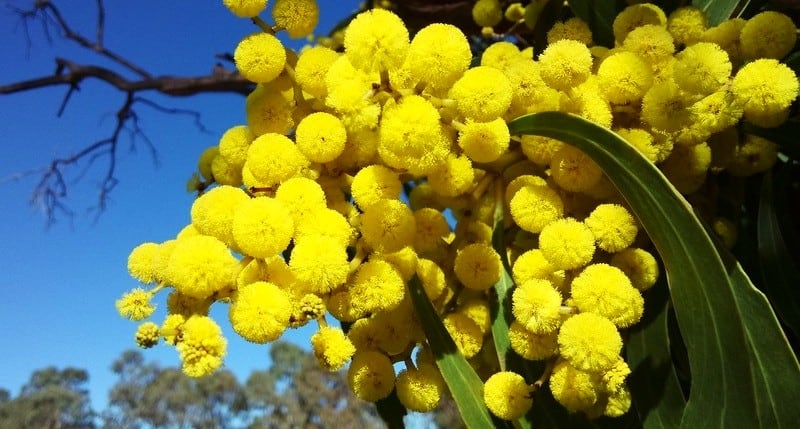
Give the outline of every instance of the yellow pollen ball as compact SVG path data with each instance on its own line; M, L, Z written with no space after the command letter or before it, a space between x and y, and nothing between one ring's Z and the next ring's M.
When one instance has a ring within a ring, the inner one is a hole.
M248 147L255 137L249 127L242 125L229 128L221 137L219 143L219 153L230 163L234 165L242 166L245 162Z
M297 82L304 91L321 100L324 100L327 93L327 88L325 82L325 77L332 64L338 59L340 54L328 48L321 46L315 46L301 52L295 67L295 77Z
M294 108L293 99L288 99L283 91L287 91L289 97L293 97L293 92L291 88L291 82L286 78L280 76L270 83L257 85L255 90L248 95L245 103L247 122L253 133L258 136L268 133L286 134L295 124L292 115ZM284 87L288 84L288 88Z
M155 306L150 302L153 294L140 288L136 288L126 294L116 302L116 307L120 315L124 318L136 321L142 320L152 315L155 310Z
M546 334L535 334L526 329L523 324L515 320L509 328L508 334L511 347L515 352L525 359L532 360L542 360L547 359L555 355L558 349L557 338L557 332Z
M467 120L466 125L459 131L458 143L468 157L474 161L484 163L492 162L498 159L508 148L510 140L510 136L507 124L501 117L489 122L476 122L471 120Z
M226 245L214 237L200 235L178 240L169 260L166 271L166 280L173 285L177 291L191 297L203 299L235 283L235 277L238 270L238 262L231 254Z
M332 161L341 154L344 149L347 138L347 134L344 126L339 118L328 113L322 112L315 112L305 117L298 125L296 131L296 140L298 149L312 162L316 162L323 163Z
M746 59L756 59L763 58L780 59L789 54L794 47L797 39L797 29L791 18L784 14L773 11L764 11L750 18L741 28L740 39L742 56Z
M395 252L413 243L416 231L415 219L410 209L401 201L393 199L381 199L361 215L361 230L362 236L368 245L379 252Z
M545 83L552 88L564 91L577 86L588 78L592 70L592 57L587 45L574 40L560 40L548 46L539 56L540 74Z
M283 71L286 60L286 53L283 44L274 36L270 34L259 32L246 36L237 46L234 52L234 59L237 69L246 79L256 83L264 83L272 81Z
M477 0L472 9L472 17L476 24L481 27L492 27L500 23L503 18L503 12L499 0Z
M424 208L414 211L414 215L416 226L416 232L414 240L414 249L420 252L432 251L444 244L444 240L450 233L450 229L446 219L440 211L432 208Z
M405 283L397 270L388 262L381 260L371 260L359 266L354 279L347 285L350 294L359 298L351 303L354 312L364 315L393 309L399 305L405 295Z
M353 66L366 72L383 71L399 68L402 64L409 48L409 35L404 23L397 15L385 9L372 9L357 15L349 24L344 35L344 48L346 54Z
M571 218L566 218L552 222L543 228L539 237L539 244L542 254L555 269L572 269L580 267L590 262L594 254L595 248L595 239L590 229L583 223Z
M383 199L393 199L398 198L402 189L402 185L399 179L399 175L390 169L382 165L372 165L360 169L353 178L351 185L351 192L352 196L359 208L364 211L368 210L374 204Z
M695 94L708 95L718 90L728 82L732 69L732 65L726 52L714 43L700 42L687 47L676 56L676 61L673 67L673 79L681 89Z
M309 236L297 241L291 255L289 266L296 277L311 292L319 294L327 294L343 285L349 273L349 265L345 248L333 238L327 237Z
M603 60L597 72L600 86L607 100L616 104L626 104L639 101L650 87L653 81L651 68L640 56L632 52L623 51L611 55Z
M328 327L323 327L311 337L311 342L314 353L320 366L329 371L338 371L347 363L357 350L341 329Z
M556 22L553 26L547 33L547 43L550 44L554 43L560 40L575 40L589 46L593 45L592 34L590 28L584 21L577 17L573 17L563 22Z
M215 237L227 245L233 245L234 241L232 230L233 220L236 210L250 199L241 188L230 186L220 186L212 189L195 200L191 209L192 226L201 234Z
M336 210L324 208L320 208L311 213L300 223L296 225L295 234L295 240L301 240L305 237L310 236L324 236L332 238L343 247L347 247L351 242L354 235L354 231L347 218Z
M438 111L427 99L416 95L404 96L397 104L388 104L384 108L380 123L378 154L386 165L393 168L409 170L413 174L425 174L433 170L446 161L449 151L449 141L444 137Z
M500 257L492 247L486 244L480 243L474 243L463 248L456 256L453 269L459 281L467 288L477 290L487 290L500 280L502 267Z
M274 284L262 281L258 281L243 287L239 289L229 308L229 320L234 331L248 341L261 344L273 341L279 338L288 326L292 310L291 302L287 293Z
M204 316L191 316L181 327L182 337L176 346L182 362L182 369L185 374L191 377L202 377L210 374L222 365L222 360L226 352L227 342L223 336L220 328L211 318Z
M637 248L628 248L614 255L611 260L610 264L622 270L629 279L634 287L641 291L645 291L655 284L659 275L659 269L658 264L654 256L649 252L645 250Z
M438 91L447 91L468 69L472 56L469 43L466 37L458 27L449 24L435 23L423 28L416 34L411 42L404 68L408 69L412 79L428 85Z
M463 155L459 156L449 156L447 161L429 173L428 178L428 183L435 193L448 197L452 197L464 194L472 187L475 177L475 171L473 168L472 161L466 156ZM413 189L418 189L418 186Z
M579 370L565 360L560 360L555 366L549 380L549 386L554 398L567 409L572 412L585 411L592 407L599 399L601 387L601 383L598 375Z
M560 218L564 215L564 206L563 202L558 194L555 190L545 184L543 185L530 185L524 186L513 194L510 203L510 209L512 217L519 227L526 231L537 233L541 231L546 225Z
M279 254L287 248L294 232L294 225L289 210L278 200L267 197L253 198L239 206L233 220L233 236L238 247L246 254L257 258L266 259Z
M513 92L508 78L500 71L491 67L479 66L468 70L453 85L448 94L450 98L456 100L458 110L465 118L483 122L488 122L494 120L503 115L510 106Z
M628 327L638 322L642 315L644 302L640 292L632 286L629 278L619 269L613 266L601 263L589 265L571 282L572 304L582 312L591 312L606 318L621 328Z
M149 242L138 245L129 255L127 265L129 274L133 277L145 284L155 282L161 275L157 270L157 260L160 256L160 244Z
M433 365L422 363L415 368L411 367L399 374L396 381L396 389L399 400L405 407L413 411L425 413L433 410L439 403L442 396L446 390L443 379L437 368Z
M493 374L485 383L483 395L485 404L494 415L505 420L515 420L523 416L532 407L532 400L531 395L532 387L527 384L522 376L516 373L508 371L504 371Z
M704 12L699 8L692 6L686 6L677 9L670 14L668 18L667 28L675 40L676 44L689 46L699 41L708 26L707 18Z
M266 7L268 0L223 0L223 4L235 15L242 18L250 18L259 15Z
M459 351L468 359L478 354L482 347L483 339L483 333L477 323L467 316L460 313L451 313L442 320L445 327L455 343Z
M771 119L785 112L798 95L798 80L794 71L787 66L773 59L760 59L749 63L740 68L733 79L732 88L735 100L743 106L744 118L748 121L758 125L769 127L777 126L782 121L775 121Z
M394 388L395 382L395 373L391 362L387 356L377 351L360 351L355 354L348 370L348 384L357 398L370 402L375 402L388 396Z
M657 25L661 27L665 27L667 23L667 18L664 12L658 6L648 3L631 5L627 7L615 17L612 27L616 42L620 44L624 42L630 32L639 27L646 25Z
M325 193L320 185L313 180L303 177L294 177L283 182L276 192L275 196L276 200L281 201L290 212L296 227L304 223L310 213L326 208L326 198Z
M595 236L599 248L605 251L612 253L620 251L626 248L632 244L638 232L637 224L635 219L628 210L619 205L613 204L599 204L584 221Z
M593 313L581 313L571 317L563 322L558 335L559 353L577 369L596 373L608 370L615 364L622 349L622 339L615 325L606 318Z
M269 133L260 136L255 139L248 150L245 166L253 175L257 179L268 186L274 186L295 176L299 176L302 169L308 166L309 161L291 140L281 134Z
M561 322L560 310L562 302L561 294L555 289L549 281L541 279L531 279L517 286L512 295L512 312L515 318L519 322L529 331L536 334L548 334L557 330Z
M272 10L272 16L276 26L287 30L291 38L299 38L307 36L311 34L317 25L319 18L319 8L316 0L275 0Z
M578 149L568 145L564 145L553 154L550 164L552 179L562 188L571 192L580 192L588 190L599 182L603 175L602 171L598 165L589 157Z

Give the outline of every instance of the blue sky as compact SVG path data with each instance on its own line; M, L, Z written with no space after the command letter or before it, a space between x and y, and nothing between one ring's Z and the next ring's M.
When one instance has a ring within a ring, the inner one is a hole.
M227 128L244 123L244 98L236 95L206 95L183 99L171 99L154 95L150 98L170 107L190 108L202 112L202 121L211 133L200 133L189 118L160 114L142 106L139 111L142 127L158 149L159 167L155 168L146 146L138 144L132 152L128 140L123 138L117 173L120 182L113 192L108 210L93 224L93 215L86 211L95 204L101 168L90 169L79 182L70 184L67 202L76 214L72 221L64 218L47 230L43 215L28 203L39 175L0 184L0 288L5 296L0 301L0 322L6 339L0 357L0 386L16 395L33 370L49 366L86 368L91 374L90 387L95 408L106 405L106 392L115 380L108 366L124 350L132 347L136 323L120 319L114 308L115 299L138 284L127 275L126 262L130 250L141 242L170 240L188 221L193 196L185 192L185 183L196 167L196 158L203 149L214 144ZM105 45L157 75L197 75L208 71L215 65L214 53L231 52L240 38L256 29L249 21L235 18L223 8L221 0L173 1L142 0L135 2L107 1ZM46 164L51 158L70 155L86 145L108 136L113 128L113 116L123 101L122 94L99 82L86 82L72 98L61 119L55 116L67 88L55 87L0 97L0 180ZM7 3L25 6L27 1L1 2L0 15L0 84L52 74L56 55L84 64L109 64L102 59L55 37L50 45L37 24L30 27L31 47L27 49L24 29L6 7ZM268 366L267 347L247 343L226 328L230 344L226 365L243 379L250 371ZM94 37L95 1L62 1L64 15L80 33ZM320 1L323 16L319 29L322 34L358 5L356 0L330 2ZM145 356L167 365L180 364L173 348L162 345L145 352ZM309 329L288 333L284 338L306 345ZM227 318L222 306L211 313L225 326ZM160 321L164 315L163 295L155 320ZM71 170L71 181L79 171Z

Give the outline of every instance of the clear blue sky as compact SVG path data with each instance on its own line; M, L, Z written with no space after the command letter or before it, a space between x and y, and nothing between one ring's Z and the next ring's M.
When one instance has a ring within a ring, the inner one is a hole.
M43 215L28 203L38 175L0 185L0 274L0 288L4 296L0 303L0 322L5 338L0 357L0 386L16 395L33 370L51 365L85 368L91 375L90 388L95 409L106 405L106 392L115 380L108 366L124 350L132 347L136 323L119 318L113 302L124 292L138 284L127 275L126 260L131 249L142 242L170 240L188 221L193 196L185 192L185 183L195 168L198 154L216 141L227 128L244 122L244 98L234 95L207 95L179 100L155 96L151 98L171 107L193 108L201 112L203 121L212 134L199 133L190 119L156 113L141 106L141 125L158 148L160 166L155 169L146 147L140 144L131 153L128 140L123 138L117 173L120 182L111 196L111 204L95 225L86 210L95 204L101 169L90 169L81 181L71 184L67 201L77 214L72 222L65 218L48 230ZM167 1L145 0L134 2L107 1L105 45L155 74L192 75L208 72L215 64L214 53L231 52L240 38L256 29L249 21L235 18L223 8L221 0ZM109 135L113 126L113 115L122 103L122 95L101 82L86 82L71 100L62 118L55 116L67 88L57 87L0 97L0 178L44 165L53 157L68 156L86 145ZM56 55L87 64L107 64L104 60L55 37L50 45L37 24L30 27L31 47L27 49L24 29L6 7L6 2L22 6L33 1L0 2L0 84L52 74ZM253 369L268 367L267 347L246 343L226 328L230 344L226 365L242 379ZM62 1L64 15L83 35L94 37L95 1ZM358 5L358 0L334 1L320 0L323 18L319 28L323 33ZM180 363L173 348L163 344L145 352L145 356L168 366ZM306 345L309 329L283 336L287 339ZM224 327L227 317L223 306L212 312ZM164 314L163 296L154 320L160 321Z

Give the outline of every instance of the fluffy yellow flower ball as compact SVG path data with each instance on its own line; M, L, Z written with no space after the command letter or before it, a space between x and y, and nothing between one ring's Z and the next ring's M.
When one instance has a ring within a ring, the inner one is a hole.
M166 271L166 280L174 286L177 291L188 296L201 299L206 298L219 291L234 284L236 273L238 269L238 261L233 257L225 244L214 237L200 235L178 240L169 260Z
M485 404L494 415L505 420L515 420L523 416L532 407L532 399L530 395L533 390L531 386L527 384L522 376L516 373L508 371L502 371L492 375L484 384L484 391L483 395Z
M510 140L510 136L507 124L503 119L499 117L489 122L479 122L468 120L464 126L459 132L458 139L458 143L466 155L475 162L488 163L497 160L508 148Z
M395 373L391 362L387 356L382 353L375 351L360 351L355 354L348 370L348 383L355 396L365 401L371 402L375 402L388 396L394 388L395 384Z
M446 161L449 150L449 140L443 135L439 112L428 100L420 96L413 95L404 97L396 104L387 103L380 121L380 136L378 152L385 164L393 168L409 170L413 174L424 174L433 170Z
M243 204L249 200L249 196L240 188L231 186L220 186L212 189L195 200L191 209L192 224L199 233L217 238L227 245L233 245L234 241L232 232L233 220L236 210Z
M228 129L221 137L219 143L219 153L230 163L234 165L242 166L246 159L247 150L250 144L256 138L248 126L239 125Z
M210 374L222 365L224 356L226 352L227 342L223 336L220 327L208 316L191 316L181 327L182 337L176 346L182 362L182 369L185 374L191 377L202 377Z
M398 271L389 263L379 259L369 261L360 265L353 280L348 285L348 289L351 294L359 298L351 304L354 312L364 315L393 309L399 305L405 294L405 285Z
M785 113L792 102L797 98L799 86L797 76L789 67L773 59L760 59L749 63L740 68L732 81L732 89L736 102L743 104L744 116L746 120L760 126L772 127L779 125L785 118Z
M286 61L286 54L284 46L276 37L270 34L260 32L248 35L238 44L234 52L234 60L238 71L247 79L256 83L264 83L272 81L283 71Z
M672 35L676 44L689 46L699 41L708 26L707 18L704 12L699 8L692 6L687 6L676 9L668 16L667 29Z
M636 102L641 99L652 84L653 78L651 67L636 53L623 51L615 53L604 59L597 71L600 86L606 99L614 104L626 104Z
M676 61L673 67L673 79L681 89L695 94L708 95L718 90L728 82L732 69L732 65L726 52L714 43L700 42L687 47L676 56Z
M317 25L319 18L319 8L316 0L275 0L272 10L272 16L276 26L286 30L291 38L299 38L307 36L311 34Z
M247 157L244 168L249 170L253 176L267 186L273 186L300 174L301 170L309 165L309 161L291 140L284 135L273 133L267 133L255 139L248 150Z
M402 187L398 174L385 166L377 164L365 167L359 170L353 178L351 185L351 193L353 198L358 206L362 211L366 211L374 204L383 199L395 199L399 197Z
M290 212L296 226L305 223L310 214L322 209L326 208L326 195L319 183L308 178L302 177L294 177L283 182L276 192L275 199L282 202Z
M599 182L603 175L602 171L598 165L589 157L581 151L573 146L563 145L552 156L550 164L552 179L562 188L571 192L580 192L585 191L591 188Z
M416 250L420 252L426 252L435 250L445 244L444 240L450 233L450 228L444 215L438 210L431 208L424 208L413 211L416 225L416 232L413 245Z
M648 3L641 3L629 6L622 11L615 17L612 28L615 39L618 44L622 44L630 32L639 27L647 25L655 25L666 28L667 18L664 12L658 6Z
M659 271L658 263L653 255L649 252L643 249L635 248L628 248L614 255L611 260L610 264L622 270L629 279L634 287L641 291L645 291L654 285L658 279Z
M392 70L398 68L402 65L409 47L409 33L403 21L395 14L385 9L371 9L356 16L349 24L345 32L344 41L345 53L352 64L357 68L367 72Z
M399 400L405 407L413 411L426 413L433 410L439 403L442 396L447 390L441 375L436 367L429 364L423 363L414 368L409 368L399 374L396 381L396 389Z
M271 82L257 85L255 90L247 96L245 105L247 122L253 133L257 136L268 133L286 134L294 125L294 120L292 116L294 109L294 102L292 92L288 92L288 96L282 91L291 91L291 82L282 75Z
M239 249L246 254L257 258L266 259L279 254L287 248L294 232L295 226L289 211L279 200L267 197L257 197L249 200L238 207L233 219L233 237Z
M234 14L239 17L246 18L254 17L260 14L266 7L268 0L223 0L223 4Z
M124 318L136 321L142 320L152 315L156 307L151 302L153 294L140 288L136 288L131 291L123 295L120 299L116 301L116 307L119 314Z
M629 32L624 40L623 45L624 49L638 54L642 59L649 63L658 63L666 61L674 54L675 50L674 42L672 37L664 26L652 24L648 24L636 28Z
M314 353L320 366L329 371L338 371L347 363L356 351L355 347L341 329L328 327L321 327L311 338L311 342Z
M476 24L481 27L492 27L500 23L503 18L503 12L499 0L477 0L472 9L472 17Z
M595 239L590 229L583 223L571 218L566 218L552 222L543 228L539 237L539 246L544 257L557 269L572 269L580 267L590 262L594 254L595 248Z
M577 369L597 373L610 369L617 361L622 348L622 340L616 326L608 319L593 313L581 313L571 317L562 323L558 336L559 354Z
M312 293L327 294L343 285L349 273L349 265L345 249L335 238L327 237L309 236L297 241L290 257L289 266L299 282L309 289Z
M587 23L577 17L573 17L563 22L556 22L553 26L547 33L547 43L550 44L554 43L560 40L575 40L589 46L593 45L592 33Z
M532 249L522 254L514 261L512 269L512 275L516 284L523 284L529 280L538 279L545 279L550 281L552 285L558 289L563 283L565 275L564 271L558 271L547 261L540 249Z
M413 243L416 231L415 219L410 209L401 201L393 199L382 199L373 205L361 215L361 229L362 237L370 247L381 252L395 252Z
M617 204L599 204L584 221L596 238L597 246L601 249L611 253L617 252L626 248L632 244L638 232L637 222L627 209Z
M485 290L490 288L500 279L501 275L502 265L500 257L492 247L486 244L480 243L475 243L467 246L460 250L456 256L453 269L459 281L467 288L477 290Z
M536 334L548 334L557 330L561 322L561 316L560 312L562 301L561 294L555 289L549 281L542 279L531 279L517 286L514 290L512 296L512 312L515 318L529 331Z
M261 344L273 341L279 338L288 326L292 312L292 306L289 296L275 284L259 281L240 288L234 298L229 308L229 320L234 331L248 341Z
M548 224L562 217L564 213L564 205L558 193L553 189L546 185L530 185L524 186L515 193L511 199L510 206L511 215L515 222L524 230L535 233L539 232Z
M557 332L546 334L535 334L526 329L523 324L515 320L512 323L509 328L508 334L511 347L514 351L522 357L529 360L542 360L547 359L555 355L558 349L557 338Z
M354 237L354 231L347 218L339 212L335 210L326 208L321 208L309 213L305 220L296 225L294 238L301 241L304 237L313 236L323 236L332 238L343 247L350 245L351 241Z
M791 18L781 13L773 11L764 11L750 18L741 29L740 37L741 53L745 59L755 59L762 58L781 59L790 53L797 40L797 30Z
M160 278L162 274L157 271L157 261L161 254L161 249L160 244L149 242L141 244L132 250L128 258L127 267L130 275L145 284L153 282Z
M565 360L560 360L555 366L549 380L549 386L554 398L562 405L570 411L574 412L587 410L597 403L600 393L601 387L598 375L579 370Z
M633 287L629 278L619 268L601 263L587 266L571 283L571 303L582 312L591 312L606 318L621 328L628 327L639 321L643 312L644 301L639 291Z
M344 126L339 118L331 114L323 112L315 112L302 119L298 125L295 132L297 148L312 162L324 163L332 161L341 154L344 149L347 138L347 133Z
M442 296L447 286L447 281L444 272L438 264L430 259L418 258L415 273L419 279L429 299L435 300Z
M456 100L458 111L466 118L481 122L493 121L503 115L510 106L513 92L508 78L500 71L492 67L478 66L468 70L453 85L448 94L450 98Z
M316 46L303 50L300 54L295 69L295 78L297 82L304 91L321 100L324 100L327 93L327 88L325 80L326 74L333 63L338 59L340 54L324 46Z
M435 23L423 28L415 35L411 43L405 65L412 79L428 85L436 91L447 91L462 75L468 69L472 56L469 43L466 37L458 27L449 24Z
M483 338L483 333L477 323L466 315L459 313L451 313L442 320L445 327L455 343L459 351L468 359L478 354L482 348Z
M547 85L553 88L565 91L582 83L588 78L592 70L592 58L591 53L586 45L574 40L560 40L548 46L539 56L540 72L542 78Z

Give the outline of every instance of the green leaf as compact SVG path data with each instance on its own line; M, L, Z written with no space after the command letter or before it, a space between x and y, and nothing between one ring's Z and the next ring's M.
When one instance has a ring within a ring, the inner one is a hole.
M597 163L621 192L658 250L664 262L671 295L679 327L686 344L692 377L691 390L680 426L688 428L707 427L794 427L800 419L800 408L794 404L800 379L800 366L765 296L752 285L740 266L725 253L721 254L689 205L653 164L613 132L579 117L561 112L543 112L518 118L509 124L512 135L531 134L555 138L579 148Z
M763 288L782 320L795 334L800 335L800 276L800 271L797 267L797 262L793 257L786 240L797 239L795 231L787 230L787 225L781 223L782 219L791 216L787 211L786 202L786 187L789 178L787 173L792 166L783 166L778 172L777 180L773 181L772 172L767 172L763 179L757 224L759 257L763 279Z
M715 26L731 17L737 9L741 3L748 3L748 1L736 0L693 0L691 4L705 12L708 18L709 26Z
M613 22L618 12L616 1L610 0L595 1L591 0L570 0L568 3L574 14L587 23L592 31L592 35L593 41L597 44L609 47L614 47Z
M635 408L641 418L644 429L662 429L679 427L686 402L680 387L671 356L667 321L669 295L666 282L662 276L654 287L645 293L645 309L643 319L630 330L630 334L626 343L627 360L632 371L628 383L634 393L632 398Z
M415 310L425 332L431 349L444 379L452 395L461 416L468 428L512 427L510 423L496 418L489 412L483 400L483 383L464 357L458 350L456 345L450 336L425 292L416 274L409 282L409 290Z
M405 429L403 419L407 412L406 408L402 404L399 399L395 390L393 390L389 396L380 400L375 403L377 411L382 420L384 421L389 429Z

